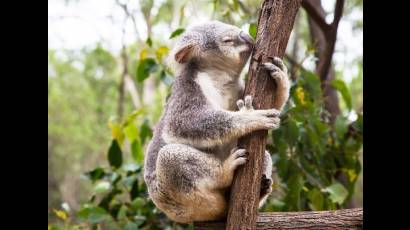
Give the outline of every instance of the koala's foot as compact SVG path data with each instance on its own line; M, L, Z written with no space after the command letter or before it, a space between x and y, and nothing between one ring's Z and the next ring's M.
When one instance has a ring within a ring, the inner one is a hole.
M234 171L237 167L246 163L247 162L246 153L246 149L244 149L234 148L233 150L232 148L230 155L226 161L225 162L225 163L229 169L230 170Z
M238 166L245 164L247 161L246 154L246 150L244 149L240 149L236 147L232 149L228 158L223 162L222 173L220 178L219 179L219 186L223 188L229 187L232 183L234 172Z
M240 100L237 101L237 105L240 112L247 114L256 119L260 125L262 127L266 129L274 129L278 128L280 123L280 119L278 117L280 113L280 111L276 109L256 110L255 111L252 105L252 96L248 95L247 94L244 101L240 99Z
M267 178L267 177L264 173L262 176L261 185L260 196L261 198L266 195L270 194L272 191L272 186L273 182L271 178Z
M271 193L272 192L272 188L273 180L270 178L266 178L268 177L264 174L262 175L261 186L259 202L259 208L261 208L264 204Z

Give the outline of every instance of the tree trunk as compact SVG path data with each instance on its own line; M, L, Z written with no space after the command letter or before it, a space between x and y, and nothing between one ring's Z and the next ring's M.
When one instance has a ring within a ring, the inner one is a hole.
M124 109L124 103L125 97L124 93L125 85L125 76L127 75L128 71L128 60L126 52L126 48L124 45L121 52L121 54L123 65L123 71L120 77L120 81L118 87L118 91L119 95L118 100L117 111L118 121L121 122L123 117Z
M340 113L339 100L336 90L328 84L335 78L335 71L332 63L326 77L327 78L321 78L322 82L322 86L323 94L324 98L325 108L330 114L330 121L333 123L336 118ZM324 52L326 51L326 47L328 42L322 30L316 22L310 17L308 17L308 21L310 32L312 42L315 48L315 56L318 58L316 64L316 73L320 74L321 69L325 62L324 57L325 58ZM326 14L324 10L320 0L310 0L313 6L322 18L325 18Z
M363 229L363 211L361 207L356 209L348 209L332 211L318 211L296 212L284 212L260 213L257 218L256 229L261 230L265 229L274 230L290 229L295 230L309 229L316 230L346 230ZM195 224L195 230L225 230L225 222L202 222Z
M270 62L274 56L283 57L289 38L297 12L300 6L301 0L265 0L261 9L258 22L258 30L255 45L250 64L248 78L245 89L245 95L252 94L254 109L265 109L274 107L275 103L273 97L275 90L275 84L274 80L265 69L261 68L260 64L266 62ZM239 140L239 146L246 148L248 153L248 163L238 168L231 189L228 215L226 229L256 229L257 211L259 200L262 167L266 143L267 131L257 131Z

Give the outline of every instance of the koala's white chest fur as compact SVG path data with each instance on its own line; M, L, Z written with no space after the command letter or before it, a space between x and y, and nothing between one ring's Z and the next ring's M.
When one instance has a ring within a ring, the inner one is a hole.
M229 76L227 73L220 71L211 71L209 72L199 72L196 79L196 83L200 86L202 92L211 106L215 109L235 110L236 101L239 99L239 93L241 89L241 84L240 80L236 77Z

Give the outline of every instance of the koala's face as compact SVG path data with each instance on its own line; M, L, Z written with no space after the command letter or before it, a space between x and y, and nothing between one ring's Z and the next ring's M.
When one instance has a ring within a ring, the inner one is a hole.
M175 55L175 60L179 63L184 63L192 59L196 59L208 66L224 68L232 68L240 71L243 67L250 56L253 46L253 40L247 33L243 32L240 28L217 21L213 21L190 28L186 31L179 41L177 53Z
M240 65L244 65L249 57L253 47L253 39L246 33L242 31L237 27L220 22L215 21L197 27L194 31L199 31L204 37L200 48L206 56L215 58L217 56L222 59L229 62L236 63Z

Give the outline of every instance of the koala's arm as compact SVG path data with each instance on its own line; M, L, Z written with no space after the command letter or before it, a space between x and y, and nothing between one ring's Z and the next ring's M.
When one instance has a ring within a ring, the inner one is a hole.
M186 113L179 116L173 116L174 120L169 123L166 139L167 139L173 142L188 144L198 148L209 148L229 142L256 130L278 128L280 121L278 117L280 112L276 109L258 110L253 110L251 96L246 96L245 101L239 100L238 103L239 111L232 111L205 109L201 111Z

